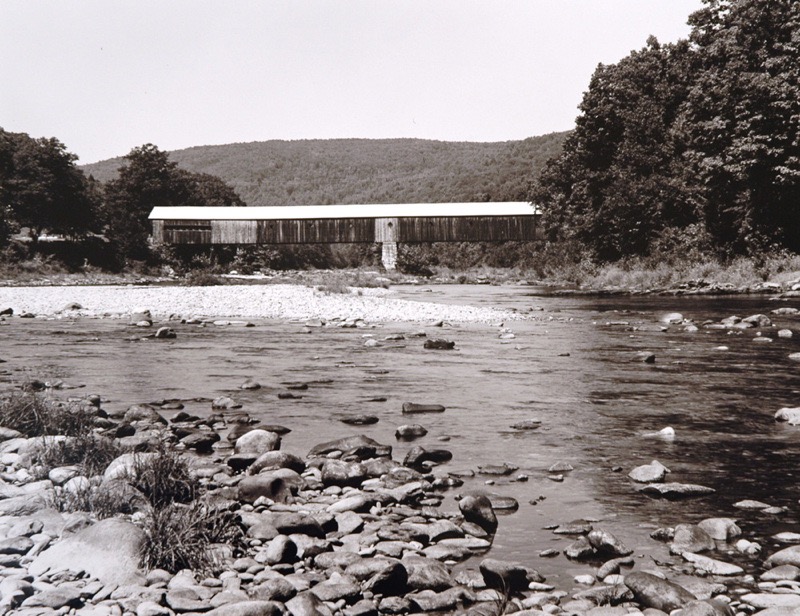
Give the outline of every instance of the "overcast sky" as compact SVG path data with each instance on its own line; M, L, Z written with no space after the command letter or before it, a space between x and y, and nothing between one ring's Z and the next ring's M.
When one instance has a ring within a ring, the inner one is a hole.
M579 103L597 63L613 63L644 44L650 33L667 43L688 36L687 16L702 6L699 0L157 0L0 0L0 128L37 137L57 137L85 163L126 154L131 148L150 142L167 151L198 145L279 139L416 137L452 141L497 141L519 139L572 128Z

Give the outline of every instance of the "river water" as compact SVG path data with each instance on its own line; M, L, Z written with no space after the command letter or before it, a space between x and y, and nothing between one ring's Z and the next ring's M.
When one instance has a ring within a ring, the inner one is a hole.
M503 516L490 555L535 566L555 584L567 584L575 574L589 571L588 565L538 555L544 549L563 550L572 540L544 528L582 518L612 532L634 550L641 564L670 559L665 547L648 537L652 529L719 516L738 518L746 538L762 543L763 557L727 556L752 571L776 546L771 534L798 529L800 429L773 420L779 407L800 406L800 365L787 357L800 349L800 319L774 317L777 327L760 330L772 342L755 342L757 330L700 330L691 334L674 325L663 332L662 315L677 311L699 324L733 315L746 316L792 305L765 297L550 297L523 286L441 286L437 287L399 287L398 295L405 299L517 309L531 318L503 324L515 337L500 339L501 325L382 324L370 329L306 328L301 322L257 322L255 328L176 325L177 340L130 341L141 332L118 320L12 320L0 328L0 354L6 385L29 378L60 379L83 388L62 395L100 393L108 410L123 409L131 404L172 398L184 399L188 413L210 414L209 398L230 394L263 423L283 425L293 430L283 438L282 449L303 455L316 443L360 432L394 448L394 457L400 461L413 443L396 441L394 432L401 423L422 423L430 433L413 444L451 450L454 458L435 472L477 470L481 465L506 463L519 468L507 478L477 474L449 495L441 507L455 511L454 493L481 488L518 499L520 510ZM717 489L713 496L679 501L657 500L641 494L626 473L655 458L672 470L667 480L700 484ZM384 336L421 331L456 342L453 351L424 351L422 337L386 342ZM785 514L771 515L735 509L734 502L752 498L789 509ZM444 413L402 416L401 405L406 401L445 405ZM343 416L357 413L377 415L379 423L356 428L339 422ZM277 395L295 382L309 385L296 399L279 399ZM559 461L573 467L559 483L547 469ZM538 430L517 430L510 426L527 418L542 421ZM258 391L243 391L238 387L250 376L263 385ZM676 430L673 441L648 436L668 426ZM778 327L796 328L795 339L777 338ZM636 360L640 350L656 354L653 365ZM366 334L381 342L378 347L364 347ZM529 480L513 481L521 473Z

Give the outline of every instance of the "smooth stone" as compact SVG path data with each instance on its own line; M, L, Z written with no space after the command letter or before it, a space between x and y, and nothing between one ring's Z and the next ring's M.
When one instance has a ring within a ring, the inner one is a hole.
M604 556L620 557L630 555L633 551L625 546L620 540L611 533L607 531L598 529L594 529L587 534L587 539L590 544L598 554Z
M654 496L657 496L669 499L677 499L703 496L711 494L716 491L712 488L695 484L689 484L672 482L674 483L650 484L640 489L642 493Z
M411 439L425 436L429 432L424 427L418 424L405 424L398 427L395 433L395 437L399 439Z
M637 602L645 607L658 609L668 613L683 606L688 603L697 600L695 596L683 587L649 573L636 571L627 575L624 582L633 594Z
M287 468L301 474L306 468L305 462L300 457L290 453L278 451L269 451L260 455L247 469L248 474L257 474L263 470L276 470L282 468Z
M699 522L697 526L706 532L712 539L722 541L727 541L733 538L740 536L742 531L737 525L735 520L731 518L708 518Z
M498 522L490 500L487 496L481 495L467 495L459 501L459 508L466 521L476 524L489 533L493 533L497 530Z
M800 595L796 594L783 594L761 593L751 593L743 595L740 599L742 602L759 609L780 608L800 608Z
M455 583L451 576L448 568L440 561L419 556L410 556L406 555L401 561L408 574L408 587L413 590L428 590L440 591L452 587Z
M690 552L683 552L681 555L684 559L693 564L696 569L712 575L728 576L733 575L740 575L745 571L739 566L728 563Z
M716 549L716 545L714 539L704 530L698 525L680 524L675 527L673 540L669 550L674 554L680 554L684 552L697 553Z
M791 425L800 425L800 407L795 407L791 408L782 408L777 411L775 415L775 421L784 421Z
M275 433L260 429L254 429L244 434L237 439L234 446L234 452L237 454L253 454L260 455L266 452L273 451L280 449L281 439L280 435Z
M651 463L634 468L628 475L633 481L645 483L661 482L670 471L670 470L655 459Z
M323 457L335 452L363 451L371 454L364 457L373 457L390 456L392 448L389 446L383 445L372 439L363 435L355 435L321 443L312 447L307 456L308 458Z
M60 541L37 556L29 566L29 571L34 575L42 575L49 569L67 569L75 571L84 571L106 584L140 584L144 582L145 577L139 566L141 549L145 540L144 532L134 524L119 519L109 518L98 522Z
M800 567L800 545L793 545L777 552L768 557L764 564L768 569L783 565L792 565Z
M405 402L402 406L402 413L405 414L434 413L444 412L447 408L439 404L427 404L421 403Z
M800 566L786 564L777 566L761 574L760 579L763 581L780 581L784 580L793 581L800 579Z

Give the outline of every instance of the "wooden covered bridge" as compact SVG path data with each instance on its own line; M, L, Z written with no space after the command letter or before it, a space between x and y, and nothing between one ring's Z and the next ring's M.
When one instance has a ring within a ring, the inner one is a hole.
M256 244L350 243L380 243L382 247L382 263L388 270L396 267L397 242L416 243L460 241L523 241L537 239L538 211L528 202L483 202L475 203L395 204L371 204L316 206L227 207L155 207L149 216L153 226L154 243L231 245Z

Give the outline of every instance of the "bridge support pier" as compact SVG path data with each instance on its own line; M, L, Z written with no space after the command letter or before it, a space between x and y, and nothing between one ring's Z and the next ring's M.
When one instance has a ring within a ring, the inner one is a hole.
M387 271L395 270L397 265L397 242L390 242L386 241L382 243L382 255L381 260L384 267Z

